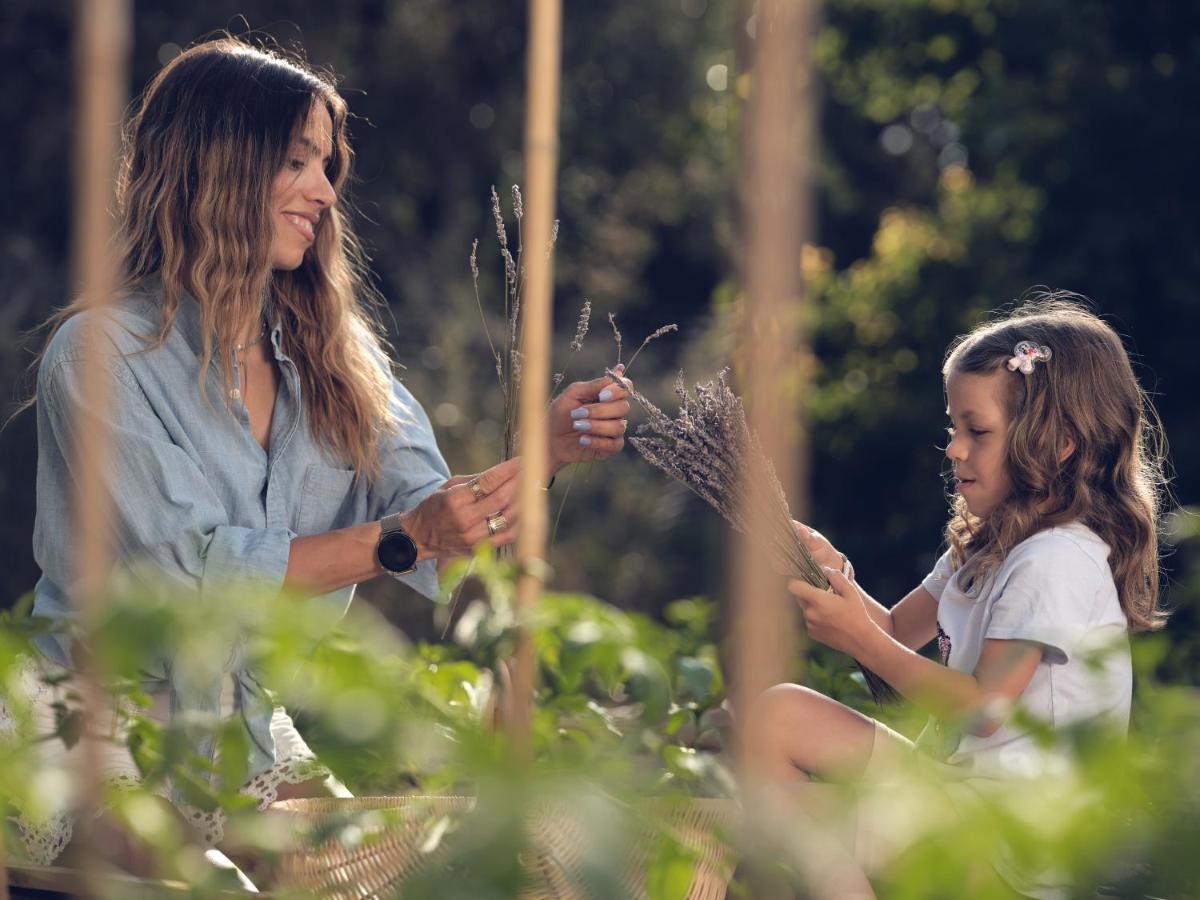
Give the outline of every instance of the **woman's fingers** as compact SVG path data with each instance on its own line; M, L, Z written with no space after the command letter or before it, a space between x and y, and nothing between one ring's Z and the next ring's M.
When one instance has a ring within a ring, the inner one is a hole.
M476 524L464 536L464 552L468 551L486 540L496 547L503 546L515 540L520 520L519 506L515 504L505 508L494 508L484 517L483 521ZM495 527L495 532L487 525L490 519Z
M588 381L571 383L562 393L575 401L579 405L601 403L626 399L629 395L628 391L610 376L606 375ZM624 371L618 367L614 371Z
M581 433L577 438L573 433L557 439L561 458L571 462L587 461L607 458L621 451L624 445L624 436L608 437L599 434Z
M631 405L627 399L619 399L606 402L598 402L581 405L571 412L570 417L573 421L584 420L592 421L596 420L617 419L627 418L631 410Z
M577 420L573 423L572 431L580 435L608 437L613 438L623 436L627 429L627 420L620 418L612 419L585 419Z

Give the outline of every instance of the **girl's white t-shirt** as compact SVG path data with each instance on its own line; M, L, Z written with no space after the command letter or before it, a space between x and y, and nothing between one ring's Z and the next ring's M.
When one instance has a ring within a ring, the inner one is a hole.
M1031 641L1043 646L1042 660L1017 703L1024 712L1057 730L1082 720L1104 718L1123 731L1128 727L1132 693L1132 671L1126 621L1108 562L1109 546L1083 523L1076 522L1040 531L1017 545L994 573L968 592L960 581L970 566L954 571L947 551L922 583L938 603L938 622L950 641L949 667L960 671L973 672L986 639ZM1064 761L1041 750L1029 730L1010 717L987 738L964 733L946 762L964 769L969 778L1039 777Z

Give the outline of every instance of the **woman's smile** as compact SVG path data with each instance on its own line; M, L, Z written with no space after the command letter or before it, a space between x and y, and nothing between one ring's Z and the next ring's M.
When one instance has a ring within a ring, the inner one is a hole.
M319 216L315 214L303 214L287 211L281 214L309 243L315 240L315 227L319 220Z

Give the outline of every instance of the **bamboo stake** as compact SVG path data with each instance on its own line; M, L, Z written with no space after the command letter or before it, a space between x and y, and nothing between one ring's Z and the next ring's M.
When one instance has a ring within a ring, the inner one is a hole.
M120 123L125 103L130 39L130 13L128 0L80 0L77 5L77 85L78 107L74 252L74 274L91 311L101 310L111 302L117 283L116 261L112 253L114 190L120 141ZM98 620L105 601L104 585L112 554L108 499L103 480L109 455L108 398L103 339L97 315L88 315L83 340L87 349L83 403L89 414L80 424L74 470L79 473L74 512L74 534L77 540L78 602L86 634ZM78 662L84 703L84 717L80 780L87 810L102 805L104 789L98 742L87 737L95 733L93 718L101 700L103 661L86 652ZM80 816L82 881L89 891L96 886L103 863L93 816Z
M553 250L550 246L556 187L561 36L561 0L529 0L530 36L527 54L527 83L529 94L525 132L524 155L527 190L525 208L527 277L524 307L522 378L520 388L520 446L523 457L518 491L521 523L517 546L520 573L517 588L517 606L520 622L513 680L514 701L510 735L519 757L527 760L531 752L530 733L535 674L534 650L528 623L544 585L548 511L545 485L549 463L549 427L545 411L549 400L551 311L553 274Z
M748 416L777 472L796 516L806 516L807 447L801 404L807 389L808 351L801 332L800 308L804 293L799 263L802 247L812 230L811 180L815 120L809 59L816 0L758 0L750 99L744 132L745 179L742 188L746 249L743 278L748 301L739 326L739 359L747 375ZM748 541L740 540L736 548L734 634L735 708L743 712L737 721L745 723L744 711L763 690L788 677L795 648L796 614L777 577ZM757 773L742 771L751 783Z

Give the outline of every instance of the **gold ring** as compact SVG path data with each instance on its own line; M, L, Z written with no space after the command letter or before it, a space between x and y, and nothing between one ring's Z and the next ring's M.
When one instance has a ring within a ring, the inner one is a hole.
M486 523L489 533L494 536L503 531L508 527L508 521L502 513L496 512L486 518Z
M467 482L467 486L473 497L477 502L487 496L480 485L478 476Z

